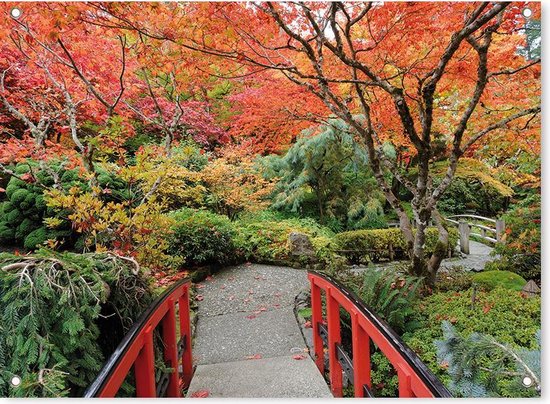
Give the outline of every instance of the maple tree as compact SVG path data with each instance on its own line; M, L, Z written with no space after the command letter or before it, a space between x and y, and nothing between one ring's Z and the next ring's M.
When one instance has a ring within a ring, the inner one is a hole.
M539 125L540 59L528 60L516 49L525 43L525 37L519 33L525 24L520 3L350 3L255 3L253 8L235 4L216 6L210 4L202 10L212 16L213 23L232 30L236 38L214 43L198 35L179 40L186 46L235 61L245 68L271 70L317 96L332 113L350 125L368 152L370 165L384 195L398 216L412 262L412 273L423 276L432 284L446 251L440 247L428 258L424 253L425 231L433 217L439 229L441 246L446 245L448 234L436 204L453 179L459 159L470 151L480 139L504 131L514 134L537 131ZM380 151L384 141L406 146L417 161L418 174L415 182L410 181L399 168ZM433 185L430 166L435 132L444 134L449 153L446 174L437 186ZM386 169L413 195L411 220L384 175ZM536 15L540 14L540 6L534 2L531 7ZM252 28L249 22L253 15L258 24ZM445 34L434 36L434 30Z

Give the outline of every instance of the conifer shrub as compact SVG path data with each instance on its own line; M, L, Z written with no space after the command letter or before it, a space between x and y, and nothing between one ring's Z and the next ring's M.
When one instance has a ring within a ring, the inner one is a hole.
M4 253L0 255L0 397L41 397L80 396L97 375L105 360L112 352L131 325L151 302L153 297L147 282L130 262L108 253L92 254L56 253L42 248L30 256L20 256ZM11 386L9 382L15 374L23 381L18 387Z

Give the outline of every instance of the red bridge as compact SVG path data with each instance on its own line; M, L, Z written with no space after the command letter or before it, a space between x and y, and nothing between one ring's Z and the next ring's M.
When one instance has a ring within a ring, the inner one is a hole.
M327 369L332 394L336 397L343 396L343 374L353 384L355 397L372 397L370 349L372 340L397 371L399 383L399 397L451 397L450 393L418 357L384 321L374 313L352 292L331 277L311 270L308 274L311 288L312 322L314 333L314 359L318 369L324 375ZM108 360L96 379L86 391L85 397L115 397L125 381L134 385L136 397L181 397L182 389L188 387L193 376L193 368L189 296L190 280L186 279L176 283L155 301L134 325ZM342 343L340 309L349 313L351 320L351 352L347 352ZM327 350L328 354L328 369L325 368ZM162 358L160 363L156 363L155 357ZM167 372L165 368L172 368L173 372Z

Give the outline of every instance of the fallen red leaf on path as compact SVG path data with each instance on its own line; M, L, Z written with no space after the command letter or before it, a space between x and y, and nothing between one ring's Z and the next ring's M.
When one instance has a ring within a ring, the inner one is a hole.
M214 278L210 275L206 277L207 282L208 281L210 281Z
M200 301L204 300L204 296L202 295L196 295L195 300Z
M230 301L234 300L234 296L232 295L230 296L229 296L228 300Z
M267 309L266 307L260 307L259 310L260 312L264 312L268 310Z
M227 286L223 285L219 288L221 289L225 289L226 287Z
M246 356L247 361L248 360L251 360L262 359L262 355L260 354L254 354L256 355Z
M249 319L253 319L256 318L256 315L250 315L245 318Z
M279 308L280 306L280 304L274 304L274 307Z
M209 391L207 390L198 390L194 392L191 395L192 398L205 398L209 397Z
M312 326L311 321L307 321L304 323L304 327L307 328L312 328Z
M292 358L296 360L302 360L306 358L306 355L300 354L296 354L298 355L293 355Z
M197 289L201 289L205 287L205 285L203 284L196 284L195 287Z

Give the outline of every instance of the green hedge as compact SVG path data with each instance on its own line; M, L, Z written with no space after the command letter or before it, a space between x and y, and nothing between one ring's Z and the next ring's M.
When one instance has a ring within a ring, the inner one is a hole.
M396 228L388 229L364 230L351 231L340 233L336 235L335 240L337 249L352 262L356 263L361 262L376 261L382 259L391 259L390 251L394 251L394 258L403 258L406 246L406 242L400 229ZM426 231L426 251L429 255L435 250L438 239L438 232L437 228L428 228ZM453 249L457 242L459 237L458 231L453 228L449 228L449 243L448 248Z

